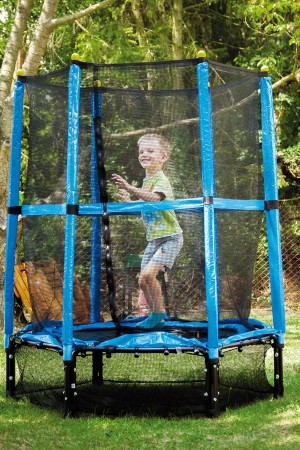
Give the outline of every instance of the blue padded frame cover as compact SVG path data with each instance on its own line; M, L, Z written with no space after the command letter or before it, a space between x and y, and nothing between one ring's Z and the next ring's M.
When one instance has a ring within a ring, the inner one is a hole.
M19 80L15 82L14 93L14 106L12 132L9 177L8 207L19 206L19 187L20 181L21 159L22 132L23 124L24 85L23 81ZM10 337L13 332L14 296L14 274L15 254L17 239L18 215L8 213L7 218L6 247L6 259L4 285L4 347L9 349Z
M218 246L217 239L217 230L214 204L204 202L204 233L205 267L206 301L207 309L208 331L208 337L209 359L218 359L218 294L219 290L218 283L217 250ZM209 67L207 61L197 65L198 93L200 136L200 142L202 157L202 172L203 192L204 198L209 197L213 200L216 194L215 188L214 154L213 131L212 116L211 99L209 87Z
M78 157L79 135L80 99L80 86L81 68L76 64L70 65L68 95L68 133L67 156L67 205L77 205L78 191ZM73 311L74 265L75 249L76 227L76 214L66 214L65 244L64 251L64 275L63 298L63 328L62 332L63 354L64 361L71 361L73 349Z
M279 343L283 343L283 338L282 334L286 331L284 300L283 272L282 261L279 213L279 208L275 209L266 209L266 220L268 243L268 252L271 294L273 318L274 327L279 330ZM278 189L276 148L275 125L271 77L262 77L260 81L262 120L262 146L264 170L264 179L265 201L278 201Z

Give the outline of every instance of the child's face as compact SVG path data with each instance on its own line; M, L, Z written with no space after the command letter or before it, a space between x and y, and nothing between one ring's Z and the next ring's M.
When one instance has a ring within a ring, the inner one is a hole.
M149 140L145 140L140 143L139 148L139 154L138 158L140 163L142 167L146 170L147 174L153 174L162 169L164 164L168 158L167 153L161 149L159 145L154 141Z

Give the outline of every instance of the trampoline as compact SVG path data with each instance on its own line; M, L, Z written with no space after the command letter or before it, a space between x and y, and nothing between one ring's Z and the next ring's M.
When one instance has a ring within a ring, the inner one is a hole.
M266 70L258 73L209 61L202 57L188 60L121 64L97 64L82 62L75 55L69 67L37 76L19 75L15 88L6 249L4 343L7 356L7 395L15 397L56 388L61 390L65 415L74 415L85 396L84 391L77 395L81 382L78 365L89 359L83 379L92 386L104 385L107 377L112 380L117 369L112 366L106 378L103 354L109 360L124 353L136 360L143 354L192 358L192 369L186 379L193 379L195 361L203 361L205 375L195 377L203 383L204 411L208 417L219 415L223 364L229 355L251 348L249 362L256 352L262 362L259 377L241 357L241 368L236 380L224 383L233 387L238 379L238 388L271 393L276 397L283 395L283 372L282 355L285 327L284 299L280 239L274 118L271 81ZM183 231L184 243L171 271L159 275L167 316L163 329L145 331L138 328L148 313L141 301L139 284L140 264L146 241L141 215L173 210ZM165 169L174 191L174 200L119 202L116 198L116 186L111 181L112 173L119 173L134 185L141 186L144 177L137 158L137 140L147 133L161 134L171 142L172 152ZM259 242L263 233L267 237L272 310L272 324L251 317L252 281ZM24 259L32 309L31 322L14 333L14 267L18 220L22 216ZM28 96L29 124L29 158L21 152L25 91ZM274 351L273 383L267 380L264 368L266 353L272 347ZM20 186L21 164L27 163L26 186ZM51 370L59 372L59 382L42 378ZM46 355L53 355L57 369L49 369ZM234 372L238 357L223 372ZM24 189L24 202L19 202L19 192ZM161 362L155 370L159 381Z

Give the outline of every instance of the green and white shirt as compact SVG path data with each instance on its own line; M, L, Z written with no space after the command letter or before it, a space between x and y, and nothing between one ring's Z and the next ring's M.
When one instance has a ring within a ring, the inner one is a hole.
M148 241L155 239L180 233L182 233L182 230L179 225L174 211L171 210L167 211L158 211L146 213L142 212L142 217L146 227L146 238ZM160 171L150 177L148 177L143 180L143 190L154 193L162 193L166 200L172 200L174 197L171 185L168 179L162 171Z

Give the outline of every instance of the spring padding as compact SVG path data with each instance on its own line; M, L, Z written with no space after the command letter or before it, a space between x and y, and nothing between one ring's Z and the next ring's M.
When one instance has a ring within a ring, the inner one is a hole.
M109 245L110 247L110 230L108 226L106 224L103 228L103 238L105 246Z
M119 328L120 324L116 315L115 300L115 285L112 259L110 226L109 215L107 212L108 195L107 190L107 179L105 166L104 147L102 131L102 120L101 116L94 117L95 142L98 158L98 172L100 192L100 200L103 205L102 226L104 249L105 249L104 256L106 271L106 278L108 289L108 296L110 309L112 318L116 326ZM96 88L94 92L95 106L95 111L99 111L97 107L98 97Z
M102 216L102 221L105 226L108 226L109 224L109 216L106 210L106 207L105 209Z

